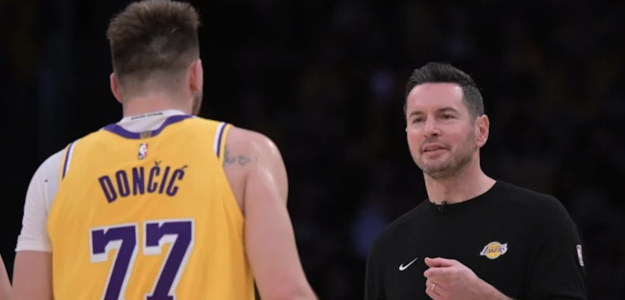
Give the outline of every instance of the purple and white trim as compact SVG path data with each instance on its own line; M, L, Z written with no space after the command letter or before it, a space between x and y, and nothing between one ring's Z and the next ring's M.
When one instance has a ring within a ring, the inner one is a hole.
M141 139L146 133L136 132L131 132L117 124L111 124L103 128L115 134L116 134L125 138L132 139ZM152 137L157 135L163 131L166 127L170 125L192 117L191 115L175 115L167 118L159 128L155 130L147 132L148 133L147 136Z
M224 130L227 124L225 122L221 122L217 129L217 133L215 136L214 142L213 144L214 150L216 154L217 158L220 158L220 152Z
M63 169L62 178L64 178L68 171L71 163L71 156L72 158L75 142L72 142L69 146L66 154Z

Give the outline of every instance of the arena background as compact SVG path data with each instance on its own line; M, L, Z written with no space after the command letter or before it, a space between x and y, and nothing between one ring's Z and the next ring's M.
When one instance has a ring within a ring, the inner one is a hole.
M432 60L448 61L472 74L482 91L491 124L491 136L482 153L483 167L493 177L558 196L582 231L587 246L584 251L588 271L591 299L625 299L625 205L621 188L625 177L625 135L620 127L625 125L624 45L625 5L622 1L561 1L533 0L505 1L388 1L270 0L258 1L215 0L193 2L202 14L201 46L205 77L203 116L223 120L265 133L280 146L290 177L289 205L306 274L321 299L362 299L365 261L372 240L389 222L425 199L422 175L412 161L406 144L402 111L404 86L412 69ZM121 108L109 92L110 56L105 34L109 19L129 1L0 0L0 82L2 114L2 223L2 255L11 274L16 240L20 227L25 193L32 174L43 160L75 139L121 118Z

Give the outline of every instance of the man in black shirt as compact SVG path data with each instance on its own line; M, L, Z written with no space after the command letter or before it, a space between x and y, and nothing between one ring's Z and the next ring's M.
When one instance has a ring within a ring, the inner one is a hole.
M489 118L485 115L481 94L470 76L448 64L430 63L414 71L406 87L406 103L405 107L407 140L414 160L424 174L428 199L395 221L376 239L367 261L365 300L463 299L470 300L531 299L586 299L586 273L583 260L581 237L576 226L561 203L553 197L490 178L481 170L479 150L487 141L489 133Z

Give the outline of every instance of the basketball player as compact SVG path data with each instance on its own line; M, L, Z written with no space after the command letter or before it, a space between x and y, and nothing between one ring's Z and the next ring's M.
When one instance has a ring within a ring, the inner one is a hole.
M475 300L529 299L586 299L586 273L583 261L581 237L574 223L558 199L489 177L480 168L480 148L484 146L489 136L489 119L484 113L482 96L470 76L448 64L430 63L413 71L406 88L406 103L407 139L412 158L423 172L428 199L389 225L374 243L367 261L365 300L414 299L452 299Z
M11 288L10 283L6 269L4 262L2 257L0 255L0 269L1 267L0 274L0 300L9 300L10 292Z
M197 117L202 96L203 76L197 33L199 19L195 9L188 4L170 1L142 1L131 4L111 21L107 34L111 47L114 72L110 78L112 92L123 108L124 119L79 139L46 160L35 173L27 193L22 230L18 240L14 276L13 299L151 299L255 299L255 281L262 299L316 299L301 266L287 209L287 174L278 148L264 135L224 123Z

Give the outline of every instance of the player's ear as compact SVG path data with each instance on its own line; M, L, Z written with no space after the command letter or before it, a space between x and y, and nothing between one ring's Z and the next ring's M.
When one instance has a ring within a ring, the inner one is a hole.
M119 83L116 76L115 75L114 71L110 76L110 84L111 90L118 102L122 103L122 99L120 91Z
M192 92L196 93L202 90L203 84L203 70L202 63L200 59L198 59L191 64L188 71L188 78L189 86Z
M488 139L490 122L488 116L484 114L476 118L475 127L478 147L482 147L486 142Z

